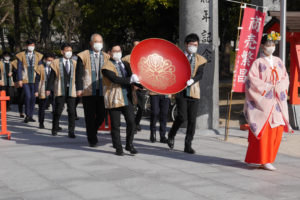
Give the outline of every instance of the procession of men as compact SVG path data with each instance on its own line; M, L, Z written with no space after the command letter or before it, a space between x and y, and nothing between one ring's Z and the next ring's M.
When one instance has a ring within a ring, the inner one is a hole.
M104 42L100 33L91 35L89 48L75 55L71 44L63 43L60 49L61 56L57 57L50 51L42 53L37 52L34 40L28 40L24 51L16 54L16 59L12 60L9 52L3 52L0 68L1 77L0 81L1 89L6 91L8 96L13 93L13 87L17 88L17 95L20 118L24 118L24 123L35 122L35 109L36 97L38 101L38 116L39 128L44 129L45 110L52 106L52 125L51 132L52 136L57 136L63 130L59 125L61 121L60 118L64 108L67 107L68 119L68 138L76 138L75 128L77 99L81 98L83 106L87 139L90 147L98 147L97 133L100 126L109 115L111 123L111 139L117 155L121 156L124 154L120 136L121 114L125 117L126 125L126 144L125 149L132 154L139 153L133 144L135 134L141 130L140 122L145 104L145 96L147 89L141 85L138 75L132 73L130 62L130 55L123 56L121 44L115 43L108 43L107 52L103 51ZM166 135L167 116L171 95L168 96L149 91L151 112L150 125L150 142L156 142L156 122L159 117L160 123L160 143L167 143L170 148L174 148L174 137L181 124L187 120L188 124L184 152L192 154L196 153L191 147L194 134L198 101L200 97L199 81L202 77L204 67L206 59L196 53L199 43L199 37L195 33L186 36L184 53L191 64L191 77L186 83L186 89L176 95L176 102L179 108L177 117L167 138ZM133 40L133 48L141 41ZM134 114L134 105L137 105L137 115ZM22 110L23 104L25 105L25 116ZM10 102L6 108L10 111ZM191 90L192 86L197 88Z

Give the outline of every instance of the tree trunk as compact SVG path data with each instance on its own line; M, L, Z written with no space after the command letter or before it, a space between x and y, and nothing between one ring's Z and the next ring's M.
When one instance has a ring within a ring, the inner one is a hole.
M5 41L4 38L4 34L3 29L0 25L0 37L2 49L4 51L6 51Z
M15 0L13 1L14 5L14 42L15 52L19 52L21 50L20 37L21 39L20 26L20 1L22 0Z

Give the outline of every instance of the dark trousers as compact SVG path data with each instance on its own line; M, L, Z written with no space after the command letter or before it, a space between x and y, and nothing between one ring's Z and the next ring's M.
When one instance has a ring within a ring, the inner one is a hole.
M57 96L59 97L55 97L55 105L53 117L53 123L52 130L57 130L59 126L59 122L64 106L65 102L67 104L68 118L68 127L69 133L74 133L75 125L75 102L76 98L67 96Z
M137 103L137 112L135 117L135 121L136 125L139 125L144 111L145 109L146 97L145 99L146 90L142 90L138 89L137 91L136 89Z
M103 122L105 117L105 113L104 98L103 96L84 96L83 95L82 100L84 111L85 119L87 136L88 142L91 144L95 144L98 142L97 133L98 129Z
M29 84L23 84L23 87L25 95L25 113L27 117L32 117L34 112L35 102L36 98L35 95L34 86L36 86L32 83L27 83Z
M183 123L187 120L188 121L186 133L185 142L186 145L191 145L195 132L196 120L199 102L199 101L191 99L192 98L182 97L177 97L176 99L176 103L178 107L178 114L171 128L169 133L169 137L173 137L174 138L178 130L182 124Z
M17 88L17 93L18 105L18 109L20 114L23 114L23 106L25 102L25 95L23 87L21 88Z
M0 90L4 90L6 92L6 96L9 96L10 98L10 100L6 102L7 107L11 107L10 106L14 92L14 87L10 86L2 86L1 85Z
M164 96L166 95L150 95L150 102L151 112L150 125L150 129L151 133L156 133L156 123L159 117L160 127L160 136L161 138L165 137L167 120L168 112L170 103L170 99L166 97Z
M120 115L123 114L126 122L126 145L132 145L133 141L135 124L134 117L133 108L132 104L128 104L130 105L118 108L108 109L110 117L111 117L111 135L113 144L117 149L122 147L120 133Z
M80 97L76 97L75 106L75 117L77 118L78 117L77 114L77 107L80 102L81 97L80 99Z
M43 99L39 99L39 111L38 113L39 123L42 124L44 123L45 111L48 105L52 104L52 108L54 112L54 107L53 109L54 103L52 99L53 99L52 92L51 95L50 94L47 98Z

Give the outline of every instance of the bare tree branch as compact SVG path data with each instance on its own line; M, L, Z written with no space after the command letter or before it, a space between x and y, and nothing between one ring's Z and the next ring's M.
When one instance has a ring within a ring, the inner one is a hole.
M7 11L5 15L4 14L4 18L3 16L0 21L0 25L2 25L5 21L6 19L9 15L9 11Z

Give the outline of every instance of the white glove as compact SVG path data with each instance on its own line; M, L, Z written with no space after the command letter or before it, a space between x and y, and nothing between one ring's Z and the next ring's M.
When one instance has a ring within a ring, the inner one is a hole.
M193 79L189 79L186 84L188 85L186 86L191 86L194 82L194 80Z
M131 79L130 77L130 82L133 83L139 83L140 82L138 76L136 74L132 74Z

